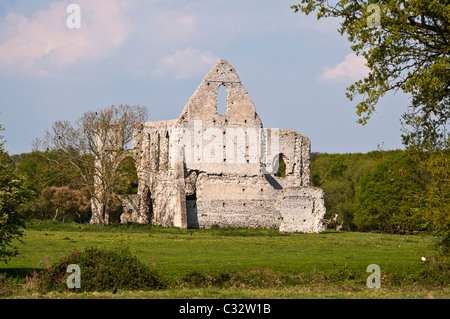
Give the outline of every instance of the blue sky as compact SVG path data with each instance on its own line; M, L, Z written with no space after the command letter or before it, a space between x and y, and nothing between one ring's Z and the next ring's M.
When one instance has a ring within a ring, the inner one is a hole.
M13 154L31 151L33 140L44 136L47 129L57 120L74 121L85 112L114 104L145 105L149 110L151 120L164 120L177 118L203 78L218 60L225 59L235 68L252 99L265 127L295 130L311 139L312 151L332 153L366 152L377 149L379 144L384 150L402 148L400 118L410 100L403 94L387 95L379 104L376 112L366 126L357 125L356 101L350 102L345 95L345 88L367 73L363 59L352 54L349 42L337 32L339 20L318 20L314 17L295 12L289 8L296 1L236 0L131 0L79 0L63 1L1 0L0 7L0 121L5 129L2 133L6 140L5 149ZM81 25L79 29L69 29L65 23L69 15L65 10L71 2L80 6Z

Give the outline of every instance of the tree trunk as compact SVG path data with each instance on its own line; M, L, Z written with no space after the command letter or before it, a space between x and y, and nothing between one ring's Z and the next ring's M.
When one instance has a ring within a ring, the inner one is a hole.
M59 208L57 208L56 211L55 215L53 219L54 220L56 220L57 216L58 216Z
M107 225L109 224L109 211L107 205L102 203L96 198L92 198L91 201L91 206L92 214L90 222L90 224Z

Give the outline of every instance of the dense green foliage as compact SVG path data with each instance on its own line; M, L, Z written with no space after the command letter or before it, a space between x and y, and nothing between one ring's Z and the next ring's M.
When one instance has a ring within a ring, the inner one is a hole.
M42 220L49 219L68 221L84 222L89 221L90 215L90 202L89 195L85 187L79 183L80 175L68 165L60 165L61 161L64 161L64 157L57 151L48 151L43 154L42 152L35 151L31 152L12 156L16 173L24 181L24 185L31 191L32 196L26 203L24 210L30 217Z
M361 178L364 174L372 170L376 163L382 157L378 151L366 154L313 154L311 165L311 181L313 186L319 187L325 190L325 201L327 212L326 217L331 221L335 214L339 215L338 220L339 224L342 223L345 229L350 230L356 228L353 221L356 210L355 194Z
M429 155L429 159L420 161L408 151L376 151L365 154L314 154L311 166L312 184L325 189L325 199L327 211L327 217L330 221L331 226L334 226L333 217L338 214L338 223L343 225L347 230L376 230L392 232L400 232L430 230L439 230L448 231L450 226L449 220L450 212L447 199L442 196L448 193L448 185L449 163L448 154L439 154ZM433 169L441 174L434 173Z
M282 177L284 178L286 175L286 164L284 160L282 155L280 155L278 161L278 168L275 174L275 176Z
M3 142L1 141L2 137L0 137L0 262L7 261L18 254L17 247L12 245L12 241L23 236L23 228L25 221L25 216L20 210L20 206L25 202L29 195L29 192L24 183L15 173L12 161L8 153L3 150ZM0 124L0 131L2 128Z
M365 174L361 179L356 194L357 206L357 210L354 221L360 228L375 228L387 231L399 231L401 232L424 229L421 224L420 211L422 204L421 200L423 195L424 189L416 170L415 163L410 160L404 152L398 151L391 153L380 161L373 170Z
M138 179L136 167L132 157L128 157L122 161L118 168L119 176L116 182L115 187L115 192L120 195L137 194L138 188Z

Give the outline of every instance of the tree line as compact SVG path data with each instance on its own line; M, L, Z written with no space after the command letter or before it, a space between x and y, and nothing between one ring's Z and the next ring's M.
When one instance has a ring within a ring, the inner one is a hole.
M27 216L40 222L46 220L56 220L64 222L71 222L84 223L90 221L92 214L91 207L92 191L82 182L82 178L75 168L70 165L61 165L66 159L65 155L55 150L42 152L37 150L32 152L8 156L14 174L22 180L23 187L27 189L28 195L21 207L21 211ZM114 194L109 205L109 218L111 223L120 222L120 216L122 212L122 205L117 195L137 194L137 172L133 161L127 157L118 167L119 176L114 187Z
M346 230L371 231L377 231L399 233L419 231L448 231L450 226L450 154L448 149L425 153L409 150L373 151L368 153L340 154L330 154L312 153L311 160L311 182L313 186L319 187L325 190L325 203L327 210L326 217L330 227L342 226Z
M420 158L410 150L395 150L391 151L374 151L367 153L339 154L311 153L311 185L325 190L326 219L330 228L339 226L348 231L377 231L398 233L431 230L448 229L450 222L450 155L448 151L429 154L426 159ZM3 155L8 161L12 171L23 182L22 186L27 190L27 197L22 206L22 211L31 217L40 221L47 220L71 221L80 223L89 222L92 213L89 192L83 184L75 169L70 169L71 165L61 166L66 157L56 151L34 151L18 155ZM129 194L137 192L137 177L136 168L131 160L125 160L118 169L124 173L116 186L117 194ZM123 209L118 199L112 201L110 210L111 222L118 222Z

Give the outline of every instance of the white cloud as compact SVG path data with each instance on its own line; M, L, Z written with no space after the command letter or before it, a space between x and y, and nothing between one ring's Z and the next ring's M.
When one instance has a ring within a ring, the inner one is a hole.
M364 77L369 73L370 69L366 65L366 59L362 56L358 56L352 53L345 57L345 61L341 62L334 67L330 68L329 67L325 68L323 73L318 77L322 80L333 81L345 80L350 79L358 79Z
M154 76L168 77L172 77L176 79L185 79L194 76L201 75L206 72L220 60L220 58L209 50L205 51L201 51L191 47L189 47L183 50L177 50L175 53L164 56L158 61L156 69L153 74Z
M2 33L0 45L0 70L14 72L24 72L45 75L50 73L55 69L61 69L71 65L82 59L96 59L107 56L124 44L130 29L130 23L124 18L124 13L130 6L130 1L120 0L76 0L81 9L81 29L69 29L66 24L66 19L70 14L65 11L70 2L66 1L60 2L53 2L47 10L40 10L36 12L29 18L16 13L8 13L2 24L6 25L9 34Z

